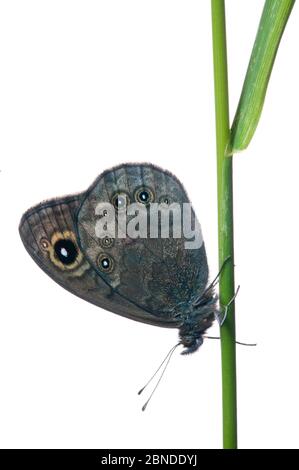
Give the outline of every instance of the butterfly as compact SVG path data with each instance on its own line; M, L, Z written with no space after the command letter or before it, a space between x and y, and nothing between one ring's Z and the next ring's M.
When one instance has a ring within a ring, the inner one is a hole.
M25 212L20 221L19 231L24 246L38 266L60 285L75 295L104 309L133 320L160 327L179 328L179 342L183 347L183 354L192 353L202 345L204 334L217 317L217 297L214 293L214 284L208 284L208 266L204 243L201 236L200 227L192 207L189 211L190 227L185 235L173 236L175 230L183 227L182 218L178 221L172 208L187 208L191 205L186 192L179 180L171 173L151 164L123 164L103 172L85 192L43 202ZM169 235L161 234L161 219L168 221ZM154 213L158 216L158 231L149 222ZM196 245L189 247L191 233L200 242Z

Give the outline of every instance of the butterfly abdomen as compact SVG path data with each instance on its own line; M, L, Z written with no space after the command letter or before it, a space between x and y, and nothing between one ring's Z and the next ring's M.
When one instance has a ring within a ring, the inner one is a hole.
M215 319L215 313L217 310L217 298L211 290L208 296L206 292L201 298L200 306L192 306L190 311L185 316L179 329L179 338L181 343L184 347L182 354L189 354L195 352L203 343L203 336L207 329L211 327Z

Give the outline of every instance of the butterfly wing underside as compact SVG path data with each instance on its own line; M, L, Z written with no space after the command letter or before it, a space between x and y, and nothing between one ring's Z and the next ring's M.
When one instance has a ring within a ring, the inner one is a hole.
M168 319L158 318L145 311L134 303L119 295L97 272L89 262L80 248L75 233L75 227L76 213L81 203L82 194L52 200L39 204L26 212L21 219L19 230L24 246L38 266L56 282L75 295L102 308L122 316L141 322L164 327L178 327L177 322ZM67 264L62 259L67 249L72 257Z
M152 239L149 235L149 226L147 230L147 237L133 239L129 237L121 238L115 237L111 246L104 246L98 238L95 229L97 221L97 208L100 203L113 202L118 194L125 195L129 203L136 202L141 190L145 190L151 195L154 202L162 202L183 204L190 202L184 189L179 181L171 174L149 164L138 165L134 164L129 164L117 167L102 174L82 197L77 215L76 226L80 248L91 265L104 282L117 294L155 317L169 321L174 320L178 313L184 311L205 289L208 278L208 269L205 250L203 242L197 249L186 249L184 237L178 238L170 237L165 239L160 236ZM106 273L100 263L106 256L109 261L111 269ZM116 217L116 235L118 228L119 210ZM193 223L196 218L192 210Z

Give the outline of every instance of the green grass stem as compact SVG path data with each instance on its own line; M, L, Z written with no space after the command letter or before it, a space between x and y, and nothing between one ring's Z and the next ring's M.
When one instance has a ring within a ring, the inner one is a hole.
M211 0L214 71L215 105L216 123L217 163L218 207L218 232L219 254L219 267L221 267L224 261L229 258L223 270L220 280L219 288L220 304L225 307L234 295L234 257L233 224L233 159L226 156L230 137L227 65L226 38L225 9L225 0ZM223 446L227 449L237 448L237 408L236 375L235 323L234 308L234 302L229 308L227 318L221 329L222 380L223 422Z

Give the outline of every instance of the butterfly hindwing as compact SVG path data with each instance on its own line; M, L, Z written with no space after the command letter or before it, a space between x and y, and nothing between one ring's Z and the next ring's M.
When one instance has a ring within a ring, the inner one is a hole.
M208 270L204 244L194 249L186 249L185 238L162 237L160 232L157 237L151 237L150 225L148 222L146 237L117 236L123 209L115 206L117 196L119 207L123 197L128 205L138 202L142 205L142 199L149 195L151 202L162 203L162 207L175 203L181 206L190 202L182 185L173 175L150 164L126 164L107 171L100 175L87 192L82 195L76 221L76 229L79 245L86 258L97 273L114 292L155 317L171 321L176 315L202 294L207 284ZM115 207L116 213L115 232L111 238L107 234L108 241L98 238L96 230L97 222L104 215L98 210L104 203L111 203ZM145 204L149 222L150 204ZM171 219L170 233L174 227L174 219ZM193 223L196 218L192 210Z

